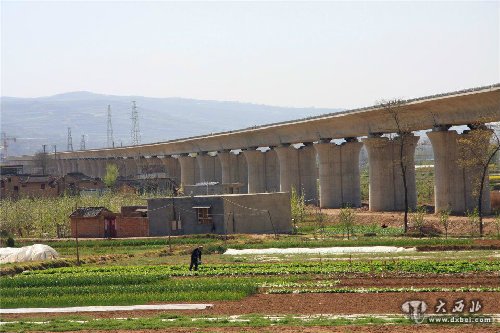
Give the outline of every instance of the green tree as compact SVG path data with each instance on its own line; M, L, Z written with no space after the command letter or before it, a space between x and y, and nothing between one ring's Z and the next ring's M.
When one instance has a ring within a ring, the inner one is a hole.
M291 215L294 226L296 227L296 224L304 221L306 208L304 195L299 194L296 189L292 186L291 195Z
M354 231L355 221L356 219L355 212L352 208L348 207L344 207L346 208L342 208L339 214L339 223L345 235L347 235L347 239L350 239L350 236L352 236Z
M106 173L103 180L105 184L108 188L112 188L115 184L118 177L119 172L118 171L118 167L114 164L107 164L106 167Z

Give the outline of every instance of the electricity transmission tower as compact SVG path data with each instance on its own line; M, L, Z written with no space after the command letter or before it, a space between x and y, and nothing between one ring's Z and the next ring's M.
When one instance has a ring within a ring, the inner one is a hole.
M131 117L132 121L131 138L131 143L132 145L136 145L140 144L140 133L139 124L138 113L136 103L136 101L132 101L132 112Z
M86 148L86 144L85 135L84 133L81 137L80 146L80 150L85 150Z
M109 148L113 148L115 147L113 135L112 121L111 118L111 109L110 105L108 105L107 116L107 147Z
M68 127L67 142L67 151L73 151L72 137L71 132L71 127Z

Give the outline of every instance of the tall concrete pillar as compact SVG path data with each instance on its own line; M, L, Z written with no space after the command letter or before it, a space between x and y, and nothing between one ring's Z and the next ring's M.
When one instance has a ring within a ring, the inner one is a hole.
M129 177L135 177L135 176L137 173L137 166L136 159L135 159L132 157L126 157L123 162L124 162L124 167L125 171L124 172L124 176L128 178Z
M55 158L55 162L57 167L56 171L58 176L64 176L63 171L63 165L62 160L57 158L56 160Z
M195 167L196 161L196 159L192 157L187 154L183 154L178 157L179 164L180 162L181 174L181 184L184 185L194 185L196 182L196 171L197 171Z
M307 204L317 204L317 183L318 175L316 163L316 152L313 146L312 142L306 142L303 146L299 148L297 152L298 154L299 180L301 194L303 194Z
M280 146L273 149L277 152L278 159L280 168L279 175L280 173L280 192L290 192L294 187L298 194L301 191L299 177L298 154L297 150L292 146L288 144L284 144Z
M280 169L279 162L276 151L273 148L264 152L265 176L266 192L280 192Z
M363 144L354 140L350 140L340 145L332 144L328 138L314 145L318 155L319 167L320 207L325 208L339 208L344 206L361 207L360 190L359 155Z
M205 152L201 152L195 157L199 167L200 182L222 182L221 175L221 168L218 160L216 157L212 156Z
M243 150L243 154L246 158L248 170L247 172L248 176L248 193L261 193L266 192L265 181L265 174L264 153L258 150L254 147Z
M468 211L472 211L477 205L472 184L476 184L481 171L473 168L466 168L463 163L459 163L460 157L460 147L459 140L462 135L466 136L467 134L460 135L455 131L449 131L443 127L438 127L431 132L427 133L432 145L434 153L435 198L435 211L450 210L455 214L462 214ZM490 208L489 185L488 174L485 178L482 207L483 205L483 212L488 212L492 209Z
M217 156L220 162L222 183L227 184L232 183L232 166L231 155L232 155L229 150L224 150L218 152Z
M164 165L161 159L156 156L150 156L150 158L146 159L147 163L147 171L150 173L157 173L162 172L165 170Z
M61 175L64 176L67 174L68 167L68 163L69 163L67 159L60 159L59 162L60 160L61 170Z
M242 154L241 152L236 155L234 155L233 159L235 174L234 172L234 177L233 179L235 183L240 183L241 185L240 190L239 188L239 193L248 193L248 165L245 157L243 153Z
M90 171L89 160L84 158L80 159L79 160L79 172L80 172L86 175L89 175Z
M172 179L177 183L180 184L181 173L180 168L179 160L171 156L164 156L161 160L164 166L165 171L168 177Z
M403 146L403 160L406 170L406 181L408 193L408 203L410 209L416 209L416 193L415 176L414 153L419 138L413 135L407 134L403 138L397 137L391 141L385 137L370 137L362 140L368 152L369 164L369 206L371 211L399 211L404 210L404 190L402 173L401 168L401 146Z
M103 179L106 173L106 169L108 162L108 160L104 158L99 158L101 159L97 159L97 173L99 178Z

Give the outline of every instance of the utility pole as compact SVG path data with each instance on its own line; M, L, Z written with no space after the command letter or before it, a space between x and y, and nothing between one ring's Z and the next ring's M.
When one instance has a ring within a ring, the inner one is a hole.
M73 151L72 137L71 134L71 127L68 127L67 142L67 151Z
M111 107L112 106L108 105L107 116L107 147L109 148L113 148L115 147L113 135L112 121L111 116Z
M81 137L80 148L80 150L85 150L86 148L85 135L84 133Z
M132 109L131 118L132 122L131 137L131 143L132 145L136 145L140 144L140 133L139 124L138 113L136 103L136 101L132 101Z
M43 149L43 153L42 166L42 174L45 175L46 175L46 165L48 161L48 158L46 150L46 144L44 144L42 145Z

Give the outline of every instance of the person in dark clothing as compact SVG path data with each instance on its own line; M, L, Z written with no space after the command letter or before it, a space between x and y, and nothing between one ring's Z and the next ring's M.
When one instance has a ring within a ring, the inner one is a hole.
M199 246L191 252L191 261L189 269L191 271L193 268L194 266L194 270L197 271L198 269L198 265L201 264L201 258L203 246Z

